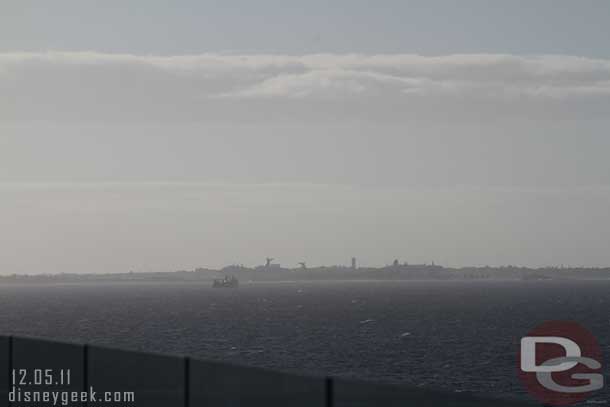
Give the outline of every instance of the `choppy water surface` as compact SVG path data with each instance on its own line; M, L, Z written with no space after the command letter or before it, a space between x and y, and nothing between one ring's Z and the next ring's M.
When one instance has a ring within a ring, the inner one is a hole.
M460 391L468 390L486 393L518 395L524 393L515 375L519 338L542 321L557 319L576 320L595 333L606 356L610 343L610 282L502 282L316 282L243 284L239 289L213 289L204 283L188 284L116 283L69 285L8 285L0 287L0 330L2 334L30 335L131 349L179 354L293 371L440 387Z

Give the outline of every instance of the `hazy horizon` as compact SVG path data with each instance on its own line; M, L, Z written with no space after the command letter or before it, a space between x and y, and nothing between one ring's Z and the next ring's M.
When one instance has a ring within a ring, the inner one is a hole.
M445 265L610 266L610 159L610 54L608 47L610 7L599 1L504 2L501 7L475 0L466 2L387 2L376 8L361 2L313 2L295 7L283 2L266 1L250 4L184 1L180 7L158 2L107 3L104 7L87 2L7 2L0 24L0 273L165 271L240 264L257 265L268 255L291 267L304 259L310 264L347 264L354 255L363 266L388 264L395 258L412 263L436 263Z

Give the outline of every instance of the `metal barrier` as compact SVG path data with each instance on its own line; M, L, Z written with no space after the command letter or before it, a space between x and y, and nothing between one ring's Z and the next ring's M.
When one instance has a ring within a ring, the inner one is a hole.
M0 406L42 406L63 405L61 399L53 403L52 392L71 394L95 390L97 402L69 401L69 406L217 407L252 406L275 407L372 407L387 406L442 407L524 406L533 404L476 397L471 395L432 391L408 387L355 382L327 377L307 377L268 370L186 358L111 349L95 346L71 344L21 337L0 337L0 363L7 368L0 369ZM44 392L51 393L49 402L31 402L35 393L42 399ZM124 400L132 391L136 401ZM105 399L109 391L111 400ZM31 401L24 400L27 393Z

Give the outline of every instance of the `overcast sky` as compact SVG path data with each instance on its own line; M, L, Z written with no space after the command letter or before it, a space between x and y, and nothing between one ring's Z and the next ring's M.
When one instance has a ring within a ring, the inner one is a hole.
M462 265L610 265L610 135L610 4L605 1L333 1L288 2L32 1L3 1L0 10L0 273L157 271L241 263L255 266L271 255L285 266L347 263L355 255L363 265L384 265L394 260Z

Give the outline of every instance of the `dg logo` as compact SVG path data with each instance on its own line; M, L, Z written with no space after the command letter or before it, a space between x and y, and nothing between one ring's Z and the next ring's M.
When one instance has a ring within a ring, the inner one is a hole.
M520 342L519 359L519 376L530 394L546 405L563 406L574 404L582 401L589 397L592 392L602 389L604 385L604 378L601 373L602 363L602 357L600 348L594 336L587 330L576 322L568 321L549 321L540 325L523 337Z

